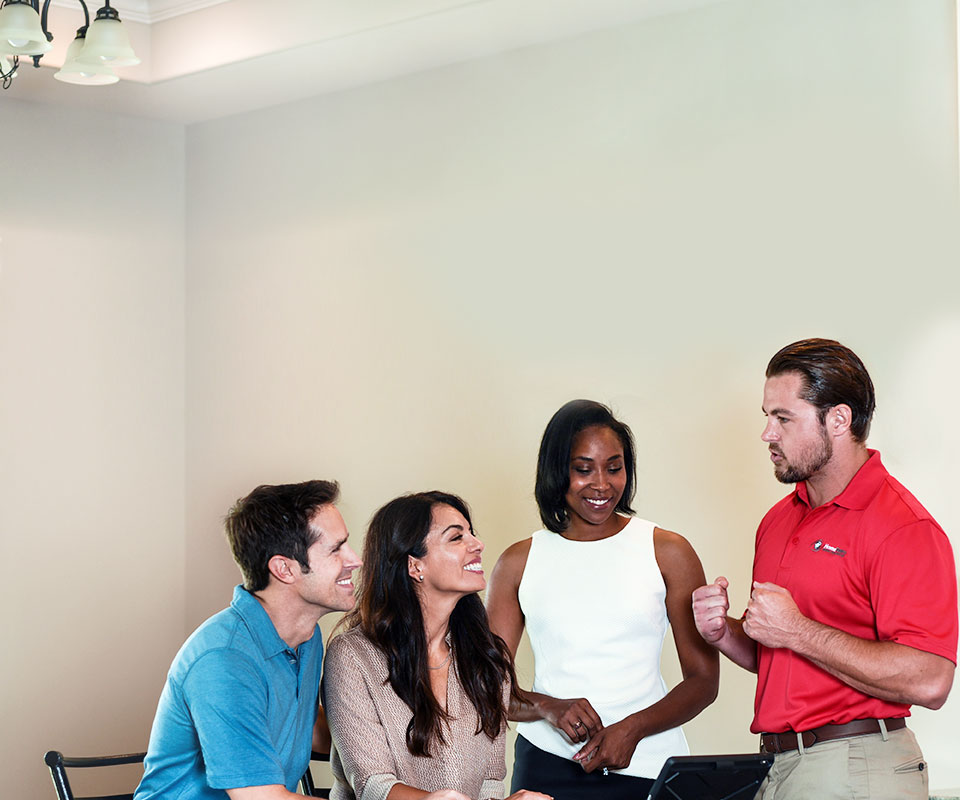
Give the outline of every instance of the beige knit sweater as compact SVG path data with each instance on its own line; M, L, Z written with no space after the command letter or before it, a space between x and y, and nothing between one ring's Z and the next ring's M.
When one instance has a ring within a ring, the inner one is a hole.
M398 782L429 792L450 788L477 800L504 798L505 760L505 730L492 742L484 733L476 734L478 716L461 685L453 661L448 672L447 707L451 717L444 746L433 742L430 748L433 757L414 756L407 749L405 735L412 712L389 685L386 658L358 628L335 636L328 645L324 666L324 705L333 738L331 764L334 777L330 800L384 800L394 784Z

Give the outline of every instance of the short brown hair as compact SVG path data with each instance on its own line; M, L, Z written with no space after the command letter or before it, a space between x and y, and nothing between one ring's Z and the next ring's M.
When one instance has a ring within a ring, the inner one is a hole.
M783 348L770 359L766 371L767 378L791 372L797 372L804 382L800 397L817 407L819 419L822 425L829 409L837 405L846 404L852 411L851 434L855 440L862 443L866 441L876 404L874 386L865 365L853 351L835 340L811 338L795 342Z
M306 573L310 571L306 551L320 537L310 525L310 520L319 507L336 502L339 496L339 487L336 482L313 480L302 483L279 485L261 485L236 503L225 518L226 534L234 557L244 577L244 587L251 592L260 591L268 585L270 576L268 562L275 555L296 559Z

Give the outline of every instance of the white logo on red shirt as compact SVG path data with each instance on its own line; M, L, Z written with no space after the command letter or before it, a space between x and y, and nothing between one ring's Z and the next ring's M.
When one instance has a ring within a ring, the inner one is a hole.
M846 551L826 543L823 540L819 539L815 542L814 542L811 549L815 551L820 551L822 550L842 557L846 555Z

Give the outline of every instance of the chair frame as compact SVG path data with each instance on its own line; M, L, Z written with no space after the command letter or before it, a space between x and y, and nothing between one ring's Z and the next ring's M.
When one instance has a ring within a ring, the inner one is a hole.
M88 768L113 766L143 762L147 753L137 753L92 757L66 757L59 751L52 750L45 753L44 760L49 769L59 800L132 800L134 793L74 797L66 772L67 768ZM329 788L316 788L309 765L300 780L300 789L306 797L329 797ZM312 751L310 761L322 761L329 762L331 754Z
M74 796L66 772L66 768L83 768L104 767L143 762L146 753L135 753L107 756L85 757L78 758L65 756L59 751L52 750L45 753L44 761L50 770L51 775L59 800L132 800L133 793L113 795L95 795L78 798Z
M304 796L313 797L329 798L330 788L322 788L318 789L315 785L309 763L307 768L300 781L300 789ZM330 762L330 754L325 752L312 751L311 756L311 761L315 761Z

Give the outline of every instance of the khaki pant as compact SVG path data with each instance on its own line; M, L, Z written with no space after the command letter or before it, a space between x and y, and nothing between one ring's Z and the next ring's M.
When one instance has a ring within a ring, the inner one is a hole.
M886 741L880 733L823 742L808 748L802 753L795 751L776 755L774 764L753 800L928 800L928 781L927 766L912 731L905 728L887 734Z

